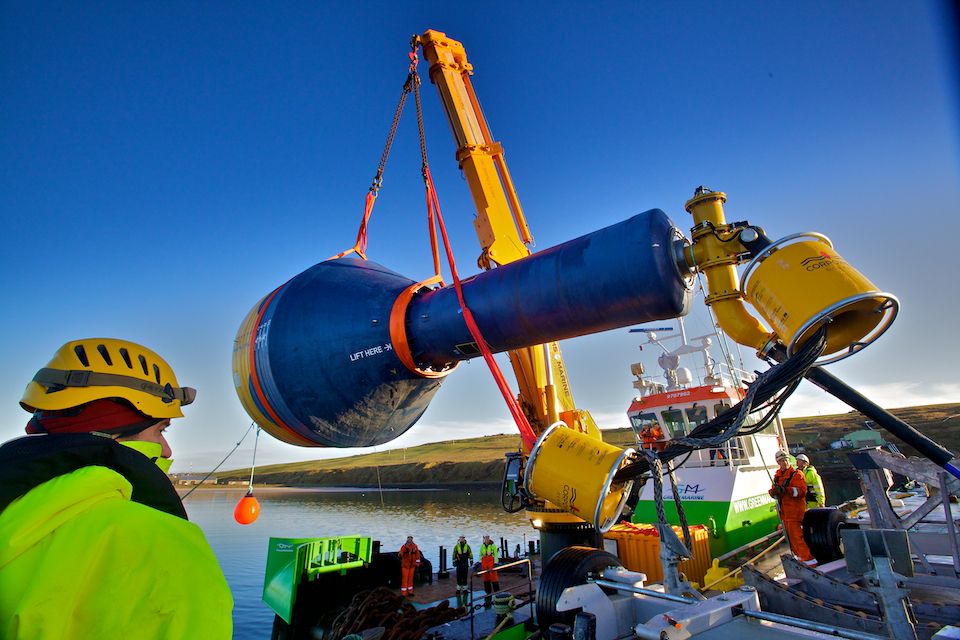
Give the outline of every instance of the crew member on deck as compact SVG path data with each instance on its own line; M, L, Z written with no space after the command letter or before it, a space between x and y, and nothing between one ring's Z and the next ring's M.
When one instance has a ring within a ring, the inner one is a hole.
M806 483L801 472L794 468L791 464L787 453L781 450L776 453L776 458L779 468L773 478L773 484L768 494L779 502L779 512L791 551L802 561L808 564L815 564L814 559L803 538L801 524L806 508Z
M414 542L413 536L409 534L405 543L401 548L399 552L399 556L401 560L401 572L402 576L401 587L401 595L414 596L413 580L415 571L420 562L420 551L418 547Z
M498 560L498 549L489 535L483 535L483 543L480 548L481 565L481 569L485 571L493 568L496 564ZM498 574L495 570L483 574L484 590L486 594L484 601L484 607L489 608L492 604L492 594L498 592L500 588Z
M805 454L801 454L796 457L798 470L803 473L807 486L806 505L807 509L817 508L825 506L825 494L822 480L817 470L810 462L809 458Z
M87 339L66 343L28 384L19 404L33 415L25 429L30 436L12 440L0 446L0 639L13 640L28 638L84 639L88 638L193 639L229 640L232 634L232 597L219 565L200 528L189 522L178 494L167 476L172 451L163 432L194 398L195 390L180 386L170 366L154 352L135 343L114 339Z
M473 560L472 550L464 535L461 535L453 549L453 560L456 570L457 593L467 593L469 589L468 584L468 572Z

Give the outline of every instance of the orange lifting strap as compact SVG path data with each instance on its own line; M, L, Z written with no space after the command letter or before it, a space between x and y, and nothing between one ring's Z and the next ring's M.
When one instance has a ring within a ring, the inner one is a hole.
M429 236L434 266L433 276L410 287L397 298L390 321L391 338L394 342L395 352L408 369L424 377L443 377L447 372L422 371L416 366L407 343L403 310L416 291L436 284L444 287L441 271L437 231L438 226L455 288L466 325L487 364L528 449L532 449L536 442L537 438L496 362L490 349L465 301L453 254L446 232L434 183L428 166L419 87L420 81L417 71L418 59L419 36L414 36L411 42L410 62L408 73L374 180L366 196L364 211L355 246L328 259L336 259L354 253L366 261L367 226L380 188L386 163L407 96L413 91L415 97L422 162L422 172L425 185Z
M523 441L528 450L532 450L535 445L537 438L519 404L511 391L484 338L471 312L467 306L463 294L461 282L457 272L454 258L447 235L440 210L439 203L429 170L425 165L424 175L428 196L428 202L432 200L436 215L436 220L442 236L444 247L454 284L455 289L463 314L465 322L470 333L480 350L484 360L488 366L515 422L520 432Z

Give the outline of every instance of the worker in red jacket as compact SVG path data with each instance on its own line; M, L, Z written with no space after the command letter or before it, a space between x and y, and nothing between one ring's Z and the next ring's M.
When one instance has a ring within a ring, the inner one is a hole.
M781 450L776 453L776 458L779 468L773 478L773 485L769 491L769 495L778 501L780 515L785 533L792 551L800 560L808 564L816 564L813 556L804 540L802 533L802 522L806 507L806 484L803 474L792 466L788 454Z
M411 596L414 594L413 583L414 575L416 568L420 563L420 551L418 547L414 542L413 535L407 537L406 543L401 548L399 552L399 556L401 560L401 572L402 576L401 587L401 594Z

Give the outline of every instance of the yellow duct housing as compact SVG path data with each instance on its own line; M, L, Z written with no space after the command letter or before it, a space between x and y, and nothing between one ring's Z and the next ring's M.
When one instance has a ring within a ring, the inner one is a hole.
M794 352L824 324L828 324L827 343L819 364L840 360L869 345L890 326L897 314L899 303L893 295L883 292L839 255L828 238L818 233L801 233L785 237L771 244L750 261L743 274L743 289L746 298L773 328L781 342L786 345L788 355Z
M633 449L622 449L572 429L562 422L557 422L543 433L531 451L524 478L526 491L539 499L547 501L589 523L602 533L614 525L629 496L633 481L615 482L614 476L633 453Z
M733 227L726 222L723 207L727 197L724 193L707 190L701 187L684 208L693 215L692 244L683 251L686 262L701 271L707 277L708 293L705 302L713 308L718 324L735 342L752 347L762 354L779 342L786 346L788 356L792 354L822 326L828 324L827 343L818 365L842 359L868 346L891 325L900 307L896 297L880 290L861 273L840 257L827 237L816 233L801 233L788 236L766 246L748 263L741 280L735 269L749 249L739 240L744 225ZM772 333L746 309L744 297L772 328Z

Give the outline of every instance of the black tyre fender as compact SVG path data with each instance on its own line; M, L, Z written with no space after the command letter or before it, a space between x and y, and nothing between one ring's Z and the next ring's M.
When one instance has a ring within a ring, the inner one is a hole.
M401 561L399 557L396 553L378 553L371 558L370 568L374 575L376 584L394 588L399 588L401 581Z
M537 617L538 625L545 632L553 623L564 623L572 626L576 611L557 612L556 606L559 599L565 589L585 583L588 576L598 573L607 567L623 567L621 561L611 553L590 547L571 546L565 548L554 554L542 571L536 598Z
M420 562L415 571L415 583L426 584L432 584L433 580L433 573L431 561L421 556Z
M840 510L834 507L809 509L805 513L802 523L803 537L815 559L821 564L842 558L843 554L841 543L840 529L846 522L846 518Z

